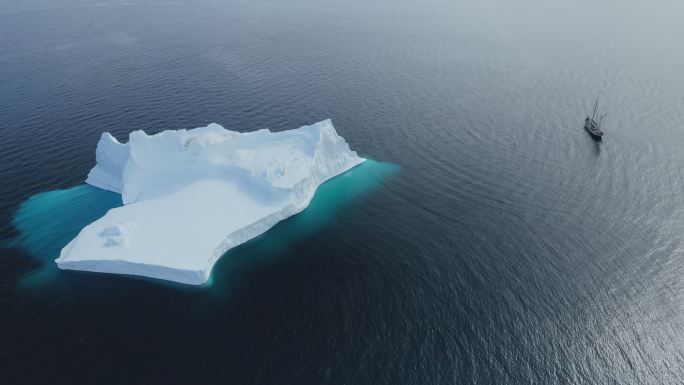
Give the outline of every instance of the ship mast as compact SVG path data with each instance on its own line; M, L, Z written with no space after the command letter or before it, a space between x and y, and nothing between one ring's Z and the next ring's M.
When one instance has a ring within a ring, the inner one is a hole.
M592 120L594 120L596 113L598 105L599 100L599 96L597 96L597 97L593 111L592 116Z

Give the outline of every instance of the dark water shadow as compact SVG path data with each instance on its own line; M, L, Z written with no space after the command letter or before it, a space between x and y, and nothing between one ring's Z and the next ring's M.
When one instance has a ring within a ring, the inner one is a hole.
M594 154L596 158L600 157L601 153L601 148L602 142L595 140L592 139L594 146L593 145L594 150Z

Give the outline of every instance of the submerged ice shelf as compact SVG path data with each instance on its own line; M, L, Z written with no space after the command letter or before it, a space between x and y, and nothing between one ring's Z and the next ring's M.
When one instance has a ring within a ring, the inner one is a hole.
M261 234L280 221L305 209L323 182L364 162L336 132L329 119L313 125L287 131L273 133L267 130L242 133L227 130L216 124L191 130L167 131L150 136L140 131L131 132L128 143L120 143L108 133L103 134L96 151L97 164L89 173L86 183L120 194L124 205L110 210L101 218L88 225L63 248L56 262L63 269L138 275L190 284L202 284L208 280L212 268L220 256L230 249Z

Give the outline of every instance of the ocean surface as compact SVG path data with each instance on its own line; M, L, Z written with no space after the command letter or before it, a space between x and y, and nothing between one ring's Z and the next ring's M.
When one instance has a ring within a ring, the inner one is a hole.
M684 2L677 0L634 1L462 0L339 1L319 0L182 1L0 0L0 384L671 384L684 383L684 24ZM206 287L192 287L133 277L59 271L52 260L81 227L121 203L116 195L82 184L95 161L95 145L104 130L123 140L136 128L150 133L219 123L232 130L288 129L330 118L354 150L373 160L321 186L310 208L222 257ZM603 143L594 142L581 127L599 93L605 114Z

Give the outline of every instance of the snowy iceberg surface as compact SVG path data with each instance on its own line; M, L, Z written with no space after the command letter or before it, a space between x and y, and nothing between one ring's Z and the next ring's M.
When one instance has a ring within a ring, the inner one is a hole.
M89 173L86 183L121 194L124 205L110 210L101 218L83 228L77 236L62 249L56 264L63 269L137 275L189 284L202 284L208 280L212 268L220 256L230 249L263 233L280 221L307 208L319 185L327 180L350 169L363 161L336 132L329 119L315 124L283 132L258 131L242 133L227 130L216 124L190 130L165 131L155 135L148 135L141 131L131 132L128 143L120 143L108 133L103 134L96 151L97 164Z

